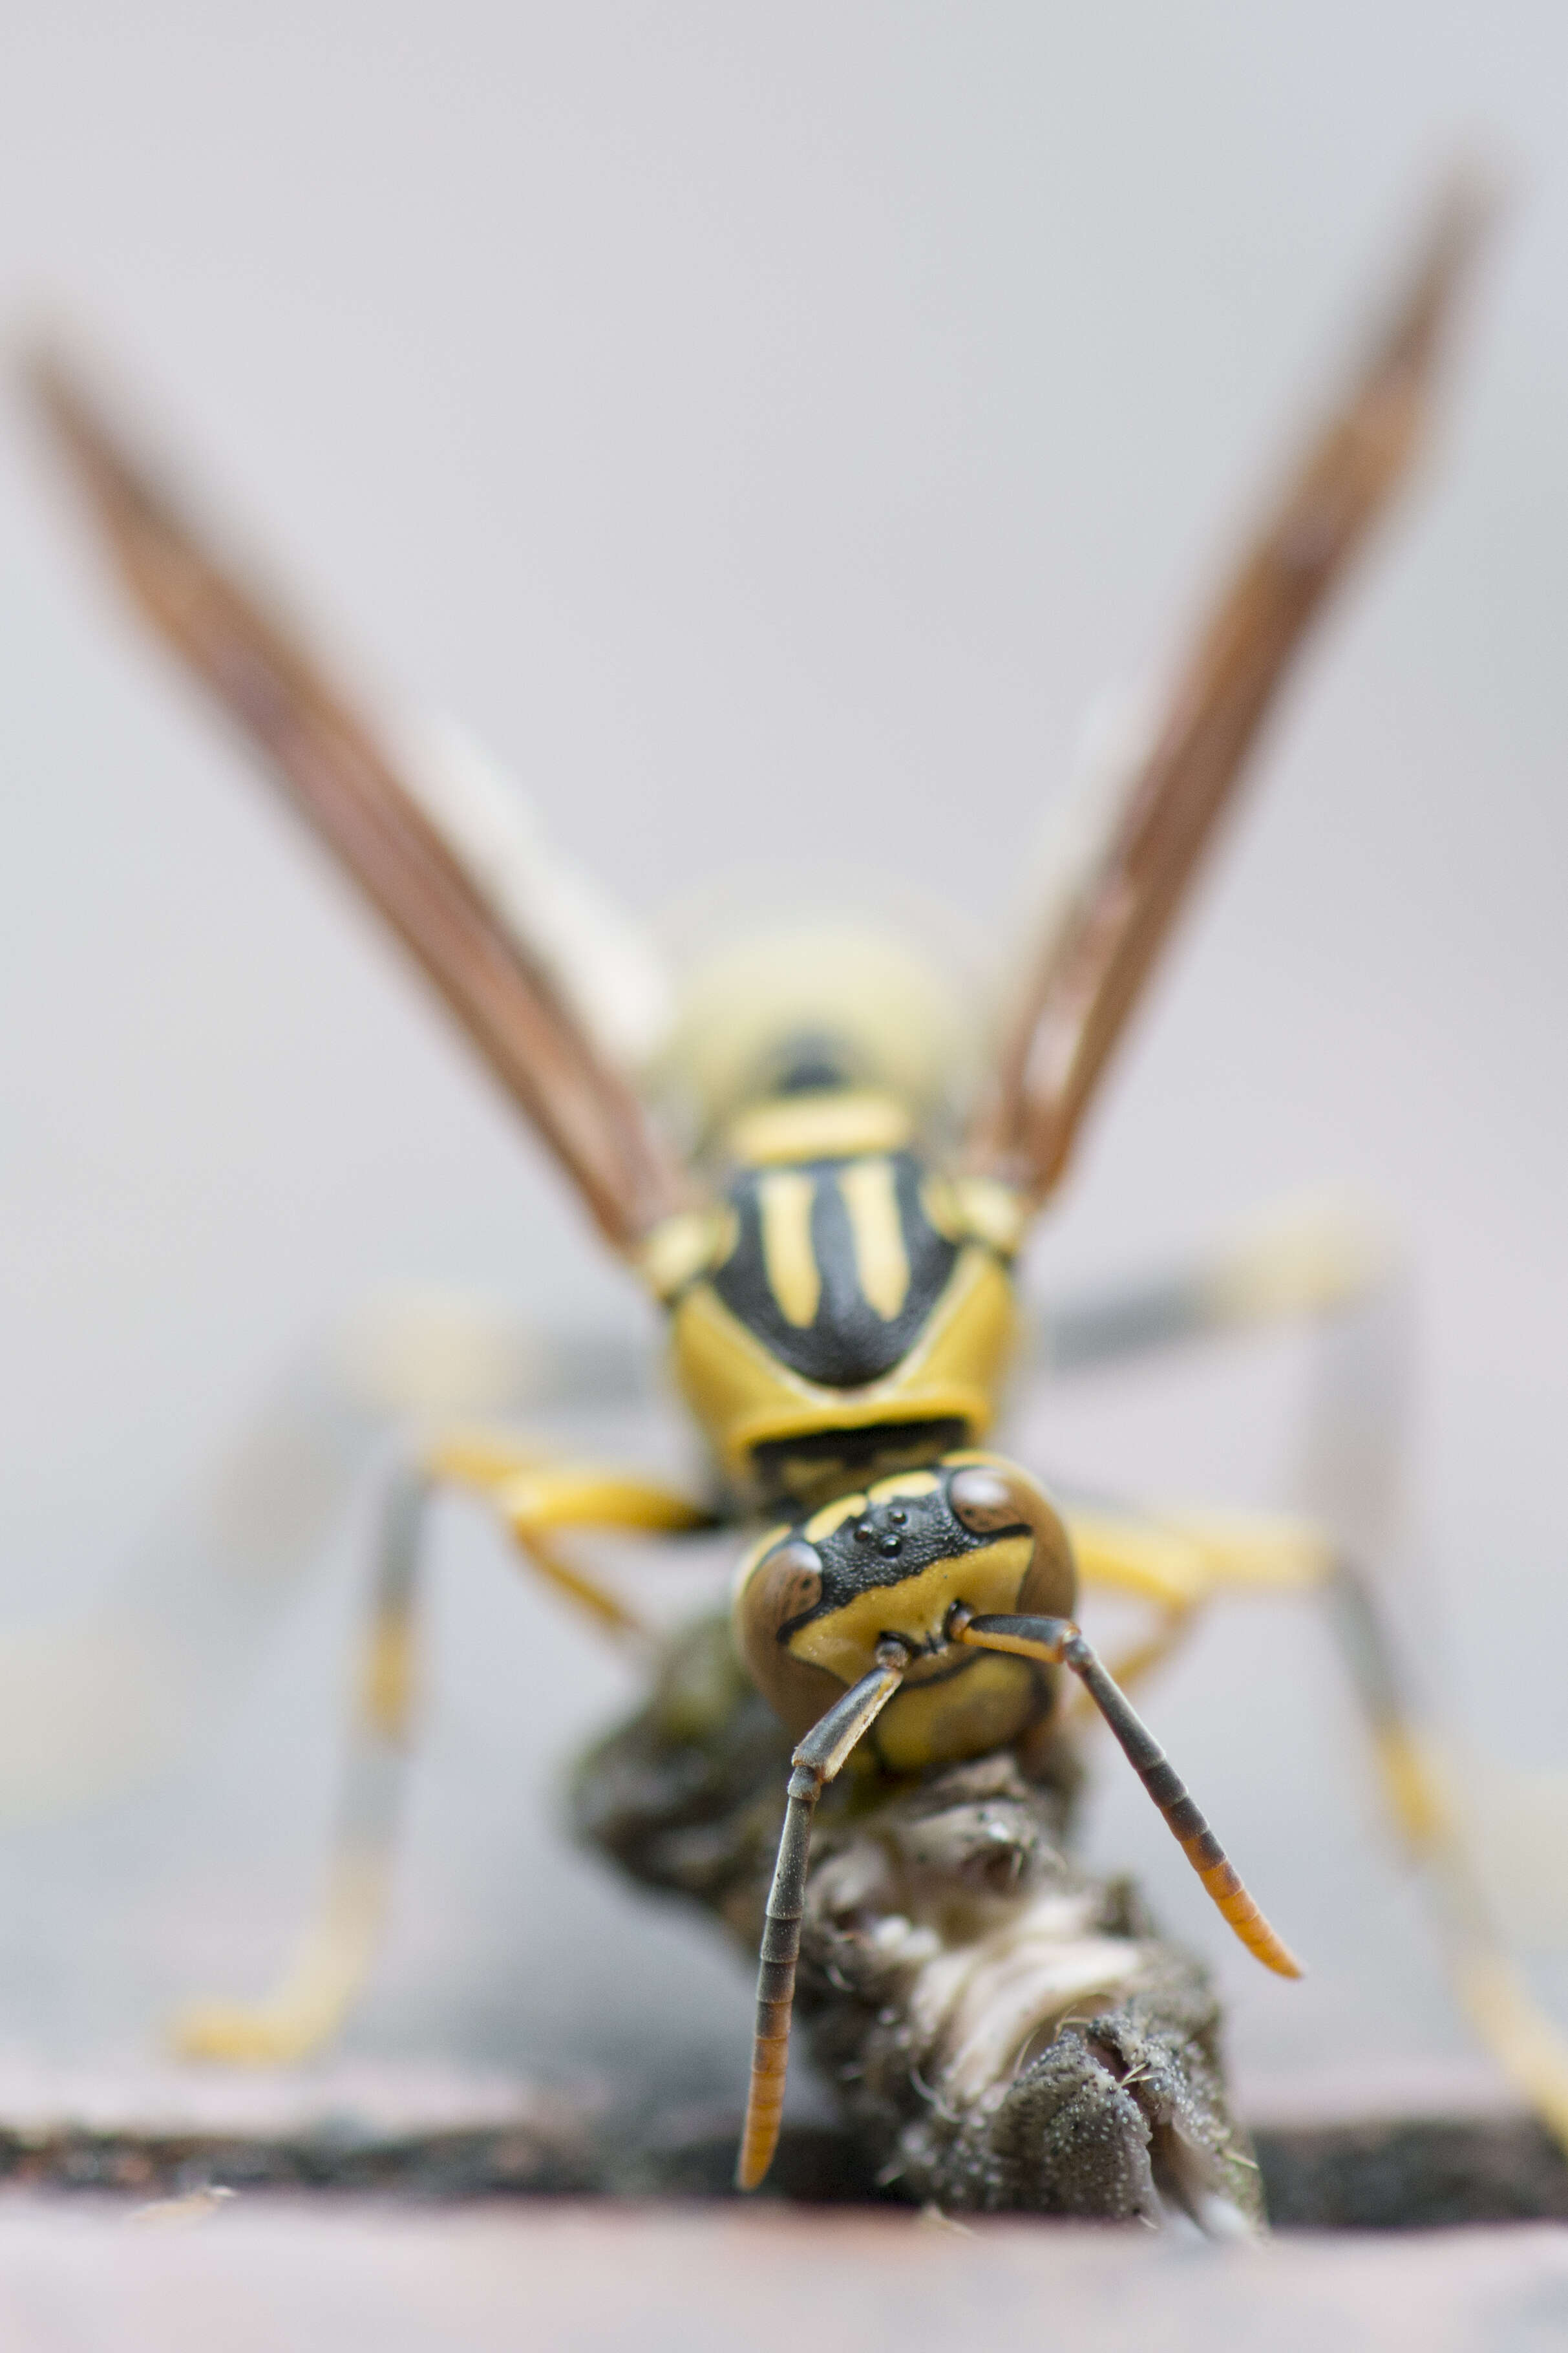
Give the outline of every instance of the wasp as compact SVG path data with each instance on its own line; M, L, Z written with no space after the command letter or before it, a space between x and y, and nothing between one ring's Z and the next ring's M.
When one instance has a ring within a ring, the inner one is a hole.
M1308 1528L1215 1518L1154 1533L1136 1514L1057 1499L991 1441L1017 1348L1019 1253L1060 1183L1098 1092L1245 776L1255 744L1312 625L1411 470L1489 206L1468 184L1447 191L1358 367L1213 601L1156 714L1063 856L957 1132L941 1119L923 1001L900 960L844 955L809 929L735 969L689 1026L687 1068L697 1109L682 1145L594 1019L534 899L503 888L478 832L328 672L303 631L247 584L75 366L53 352L32 364L32 386L142 616L258 753L267 770L386 922L557 1164L603 1238L665 1314L671 1373L712 1465L705 1493L610 1467L547 1458L505 1430L463 1426L429 1434L388 1504L364 1663L351 1785L327 1914L299 1968L268 2002L195 2012L187 2047L232 2058L294 2055L331 2030L354 1989L373 1935L389 1820L384 1767L407 1727L413 1604L426 1498L443 1486L482 1495L532 1569L612 1632L628 1613L557 1541L578 1531L672 1537L732 1527L746 1536L733 1591L733 1639L751 1677L795 1741L760 1961L753 2058L736 2179L750 2190L768 2173L780 2127L814 1810L846 1769L893 1786L965 1759L1034 1756L1060 1725L1073 1685L1104 1721L1228 1925L1263 1966L1289 1978L1300 1970L1126 1694L1205 1602L1228 1588L1321 1585L1348 1597L1352 1662L1398 1821L1445 1885L1475 2015L1534 2098L1568 2130L1568 2068L1499 1957L1380 1630L1336 1545ZM1078 1623L1081 1583L1133 1597L1157 1612L1156 1636L1119 1665L1103 1662ZM1216 1282L1155 1304L1167 1322L1197 1330L1234 1312ZM1320 1305L1340 1277L1322 1266L1284 1291ZM1252 1266L1243 1283L1273 1299L1280 1270Z

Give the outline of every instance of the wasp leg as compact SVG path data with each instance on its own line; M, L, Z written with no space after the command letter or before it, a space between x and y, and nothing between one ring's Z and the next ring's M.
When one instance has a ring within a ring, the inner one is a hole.
M1568 2151L1568 2042L1543 2010L1506 1947L1472 1857L1470 1836L1451 1794L1451 1778L1437 1746L1422 1726L1405 1694L1395 1651L1370 1588L1352 1567L1341 1561L1326 1588L1331 1613L1351 1678L1368 1725L1385 1799L1410 1855L1426 1872L1455 1990L1480 2041L1564 2149Z
M368 1972L384 1920L414 1695L413 1615L427 1482L418 1472L405 1470L389 1487L382 1515L371 1611L359 1668L344 1782L320 1916L304 1936L293 1961L272 1991L253 2004L216 2001L191 2004L176 2017L172 2029L175 2048L185 2057L247 2064L279 2064L303 2057L336 2032Z
M1179 1511L1144 1514L1095 1505L1067 1509L1064 1514L1084 1584L1145 1600L1160 1612L1153 1633L1111 1670L1121 1683L1160 1664L1205 1609L1228 1592L1263 1596L1315 1593L1327 1599L1336 1636L1372 1737L1384 1799L1402 1837L1416 1854L1425 1854L1452 1814L1442 1795L1443 1774L1429 1743L1416 1730L1389 1638L1370 1588L1325 1533L1304 1521L1262 1514Z
M796 1967L800 1946L812 1819L825 1786L833 1779L899 1686L909 1657L902 1645L889 1641L878 1651L879 1664L830 1709L793 1751L786 1810L767 1907L760 1957L753 2051L735 2184L742 2192L756 2189L765 2177L777 2146L783 2114Z
M711 1510L658 1482L596 1466L554 1462L507 1435L476 1431L445 1436L429 1449L426 1459L432 1478L480 1494L503 1520L527 1561L553 1588L614 1637L647 1645L652 1639L645 1621L603 1585L561 1556L551 1537L557 1529L581 1529L654 1535L696 1533L719 1525Z
M1426 1878L1453 1989L1480 2042L1563 2148L1568 2151L1568 2042L1541 2005L1507 1947L1473 1857L1472 1834L1454 1794L1457 1778L1407 1694L1394 1643L1369 1582L1353 1564L1336 1558L1324 1580L1324 1593L1347 1672L1364 1717L1384 1798L1405 1848Z
M1332 1317L1363 1300L1387 1282L1394 1264L1387 1239L1367 1216L1331 1193L1289 1201L1241 1226L1209 1250L1176 1264L1047 1305L1038 1319L1036 1350L1039 1368L1052 1376L1072 1375L1224 1334Z
M1227 1587L1270 1592L1307 1591L1320 1585L1333 1567L1334 1554L1321 1532L1309 1524L1282 1515L1251 1513L1141 1513L1096 1504L1067 1504L1062 1511L1083 1584L1148 1603L1157 1614L1151 1635L1117 1658L1109 1672L1123 1686L1146 1676L1165 1661L1191 1630L1202 1608ZM1084 1692L1078 1707L1086 1713L1093 1704Z
M250 2064L283 2063L304 2056L336 2033L370 1969L384 1917L415 1701L414 1618L425 1509L437 1482L468 1485L486 1494L500 1512L531 1565L604 1629L617 1637L642 1637L641 1620L594 1580L554 1556L544 1532L562 1525L678 1533L712 1525L709 1511L658 1483L602 1470L553 1465L512 1440L467 1435L432 1444L421 1463L402 1472L390 1487L382 1520L370 1615L358 1671L342 1796L321 1912L279 1985L255 2004L212 2002L190 2006L174 2023L174 2044L185 2056Z

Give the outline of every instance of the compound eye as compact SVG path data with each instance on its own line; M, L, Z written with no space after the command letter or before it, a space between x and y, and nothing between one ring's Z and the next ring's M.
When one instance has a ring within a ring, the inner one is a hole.
M970 1464L954 1472L949 1483L949 1502L955 1517L973 1533L986 1534L1027 1524L1028 1516L1009 1482L998 1471L983 1464Z
M783 1631L813 1610L822 1599L823 1583L819 1556L804 1539L795 1538L767 1556L753 1573L745 1599L747 1613L757 1631L776 1643L783 1638Z

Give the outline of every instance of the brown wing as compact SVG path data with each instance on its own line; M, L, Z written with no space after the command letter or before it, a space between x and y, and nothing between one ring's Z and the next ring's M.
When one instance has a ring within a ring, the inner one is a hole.
M1237 792L1247 754L1310 623L1405 476L1420 438L1452 311L1492 207L1486 192L1468 178L1447 188L1428 224L1411 272L1349 391L1288 481L1263 529L1222 591L1178 676L1157 733L1132 772L1081 878L1037 956L1004 1041L993 1089L980 1109L967 1145L970 1167L1018 1187L1036 1207L1058 1180L1096 1088L1222 816Z
M630 1251L658 1220L689 1198L685 1173L655 1133L643 1103L568 1009L550 975L492 908L417 805L377 734L317 664L300 630L256 596L210 546L178 499L142 463L76 374L56 354L36 357L28 370L33 389L105 533L134 604L266 757L276 779L413 954L509 1093L534 1123L614 1246Z

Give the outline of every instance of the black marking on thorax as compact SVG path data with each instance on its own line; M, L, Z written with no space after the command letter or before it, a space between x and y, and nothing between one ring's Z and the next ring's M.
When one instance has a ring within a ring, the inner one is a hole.
M731 1253L712 1280L717 1293L730 1311L784 1364L806 1379L832 1388L856 1388L879 1378L908 1355L946 1286L959 1246L933 1224L921 1199L921 1165L908 1151L741 1170L727 1189L737 1217L737 1236ZM892 1219L907 1268L907 1283L895 1312L889 1315L866 1294L866 1229L858 1233L850 1205L855 1172L885 1166L891 1179ZM778 1284L778 1250L770 1248L769 1225L776 1208L779 1181L810 1185L809 1246L818 1288L810 1321L793 1320Z

